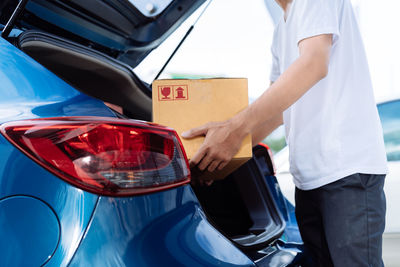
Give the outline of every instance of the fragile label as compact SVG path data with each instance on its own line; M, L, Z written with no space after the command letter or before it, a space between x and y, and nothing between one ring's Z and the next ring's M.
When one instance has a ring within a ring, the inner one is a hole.
M188 86L186 85L164 85L162 86L158 86L158 97L159 101L164 101L183 100L187 100L189 99L188 90Z

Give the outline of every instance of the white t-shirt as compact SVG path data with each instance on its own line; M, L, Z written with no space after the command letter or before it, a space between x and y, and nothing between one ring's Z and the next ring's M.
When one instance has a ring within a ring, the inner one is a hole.
M272 48L273 60L273 66L271 74L271 81L275 81L299 56L298 42L306 38L323 34L332 34L333 38L328 75L314 86L294 104L285 111L283 115L290 158L290 170L294 178L295 185L302 190L309 190L320 187L355 173L386 174L387 166L382 130L374 99L372 86L365 52L358 26L349 0L293 0L286 21L282 18L275 30Z

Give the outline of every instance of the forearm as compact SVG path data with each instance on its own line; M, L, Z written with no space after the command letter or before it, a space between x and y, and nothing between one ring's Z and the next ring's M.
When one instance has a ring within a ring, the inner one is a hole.
M282 114L279 114L279 115L266 122L265 124L255 130L252 134L252 142L253 146L257 145L259 143L270 134L278 127L283 124L283 118Z
M233 123L236 124L242 135L252 134L266 123L276 117L294 103L314 85L324 77L327 74L319 68L321 68L320 64L309 57L300 57L283 73L271 87L267 90L254 102L247 108L232 119Z
M299 44L299 56L297 60L292 63L270 87L254 102L247 108L233 118L231 124L236 125L239 137L254 133L260 127L280 114L294 103L312 87L327 75L329 62L330 52L332 45L332 35L321 35L302 40Z

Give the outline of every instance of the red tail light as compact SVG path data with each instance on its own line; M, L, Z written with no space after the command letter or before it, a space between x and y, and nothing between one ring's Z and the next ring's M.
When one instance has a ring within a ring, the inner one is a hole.
M102 195L123 196L148 193L181 185L190 182L189 165L177 134L171 129L147 123L129 120L93 117L73 117L71 118L55 118L20 121L3 124L0 129L4 136L27 155L45 168L73 185L93 193Z

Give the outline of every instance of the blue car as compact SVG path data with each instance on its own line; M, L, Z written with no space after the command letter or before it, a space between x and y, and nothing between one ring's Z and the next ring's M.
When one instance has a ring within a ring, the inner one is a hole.
M191 175L187 159L179 137L173 129L151 123L151 88L131 71L155 48L160 44L191 14L205 3L201 0L163 0L153 1L101 0L9 0L0 2L0 266L299 266L305 264L306 259L294 215L294 209L281 193L274 174L271 158L267 148L261 145L254 147L253 158L225 179L208 187L190 185ZM105 102L123 107L123 114L108 107Z

